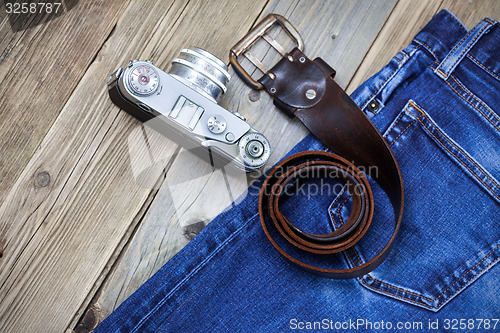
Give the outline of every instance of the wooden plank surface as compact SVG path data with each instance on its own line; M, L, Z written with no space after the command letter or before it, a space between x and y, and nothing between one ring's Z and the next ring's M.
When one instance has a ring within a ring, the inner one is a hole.
M215 53L224 51L235 33L243 34L249 27L262 8L245 2L220 1L208 3L204 1L132 1L120 19L114 33L103 47L65 105L61 113L0 207L1 234L6 246L0 265L0 332L60 332L74 325L74 319L79 318L78 309L84 308L95 285L99 285L101 274L126 235L133 227L152 191L138 186L131 175L128 153L127 138L139 122L113 106L107 94L105 83L110 72L133 58L154 58L160 67L166 67L166 59L170 60L186 43L186 39L203 47L210 47ZM32 179L34 174L43 174L44 182L38 183ZM226 8L231 15L220 15L220 8Z
M72 10L51 21L24 31L12 32L5 14L0 14L0 121L0 247L5 247L0 265L0 332L89 332L195 235L222 209L245 190L251 178L218 170L146 127L113 105L107 95L105 82L109 73L132 58L151 59L161 68L168 69L170 61L185 46L201 46L227 62L228 50L258 19L269 12L282 13L298 28L306 43L306 53L311 57L320 56L337 69L337 81L350 91L389 61L440 8L449 8L470 28L484 16L500 18L500 2L455 0L433 1L354 1L259 0L254 2L225 0L209 1L198 0L166 1L139 0L130 2L117 1L80 2ZM236 109L247 117L249 123L268 137L273 147L271 165L308 133L298 121L291 120L275 109L267 95L251 91L234 74L227 93L219 103L227 109ZM264 42L251 51L270 64L277 57ZM281 42L285 41L283 34L275 36ZM137 169L146 171L137 178Z
M35 151L71 94L111 32L128 1L108 1L104 2L82 1L79 5L44 24L16 32L13 31L4 6L0 9L0 175L0 204L4 201L7 194ZM0 228L0 239L3 236Z
M281 7L285 2L271 2L264 13L275 12L285 15L300 31L306 42L306 54L321 57L338 69L337 79L343 87L349 82L348 90L351 91L386 64L394 54L407 45L415 34L443 7L455 12L470 28L483 17L500 11L487 12L486 8L494 8L498 5L464 1L437 1L433 0L417 2L409 0L402 0L397 4L379 33L371 18L384 19L380 8L367 7L365 13L351 3L330 4L336 11L317 4L291 2L285 7ZM143 283L210 221L214 211L222 211L229 203L224 195L218 203L210 193L242 189L233 183L228 190L221 185L214 191L214 178L223 184L224 178L221 172L211 172L211 167L194 156L185 152L183 157L174 161L159 192L139 228L113 269L102 289L92 303L87 314L89 318L101 318L107 315ZM252 125L267 135L274 147L279 147L269 165L275 162L307 133L300 124L285 117L273 107L266 95L253 92L241 83L232 81L229 87L229 92L220 103L227 108L236 109L247 118ZM361 16L356 18L367 22L366 29L371 26L377 38L371 43L369 34L364 35L362 40L354 31L353 26L348 24L354 12ZM183 182L174 178L186 179L185 165L197 165L199 175L209 174L213 177L202 177L193 183L185 182L184 191L171 186ZM365 56L366 50L353 49L352 45L364 45L372 46ZM262 48L251 52L262 55L270 48L264 44ZM312 20L310 15L316 11L325 14ZM179 206L174 203L180 196L185 204ZM210 188L200 196L200 188ZM206 201L210 202L210 209L205 208ZM358 55L364 55L362 63ZM232 197L237 197L238 193L232 193ZM293 137L284 133L294 133Z
M231 203L231 198L236 198L245 190L251 180L240 174L231 174L222 170L213 170L210 164L181 149L166 174L166 178L145 217L131 241L115 265L102 289L92 302L86 317L101 320L113 310L176 253L214 217ZM365 1L280 1L270 2L259 19L271 12L282 14L290 20L306 41L306 53L312 57L322 55L324 59L343 71L338 71L338 82L343 85L348 82L392 10L395 2ZM291 120L273 106L270 98L265 94L256 94L241 82L231 70L233 78L228 87L228 92L219 104L230 110L236 109L245 116L250 124L267 136L273 148L273 154L268 167L276 162L308 133L299 122ZM251 51L260 58L268 53L273 54L266 43L260 43ZM162 146L162 137L157 137L152 140L154 146ZM243 35L239 35L226 45L227 49ZM267 60L276 62L277 58L270 56ZM377 20L366 20L369 16ZM227 62L227 54L222 59Z
M435 14L442 9L446 9L453 13L469 30L481 20L486 17L491 17L498 20L500 16L500 1L494 0L477 0L473 1L461 0L446 0L442 1L430 0L412 1L414 0L400 0L395 8L393 13L375 41L356 74L347 87L347 92L351 93L363 82L378 71L391 60L392 56L405 47L410 43L412 39Z

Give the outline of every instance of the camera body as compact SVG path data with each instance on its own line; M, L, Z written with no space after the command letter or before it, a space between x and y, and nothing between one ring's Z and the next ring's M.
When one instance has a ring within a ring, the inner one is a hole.
M247 171L257 170L264 166L270 156L271 148L267 139L247 123L244 117L236 112L226 110L217 104L217 98L226 91L226 84L230 78L225 64L213 55L201 49L193 47L181 50L180 56L172 60L172 69L167 73L155 66L149 61L132 60L127 67L118 69L108 80L108 91L113 102L121 108L143 122L152 121L152 127L168 136L169 133L186 140L187 146L204 148L213 153L225 162L230 162L239 169Z

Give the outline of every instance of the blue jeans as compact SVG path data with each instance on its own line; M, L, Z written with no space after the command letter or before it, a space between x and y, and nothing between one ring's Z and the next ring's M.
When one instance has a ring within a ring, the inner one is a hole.
M276 332L299 330L322 331L454 331L500 331L500 268L498 264L500 253L500 59L500 28L497 22L486 18L468 32L458 20L447 11L441 11L428 23L407 48L397 54L384 68L355 91L352 97L382 133L391 146L402 170L405 190L405 208L401 229L392 251L384 263L374 271L358 279L330 280L304 272L283 259L268 241L262 230L257 212L258 184L251 187L248 195L239 205L217 217L187 246L175 256L98 327L96 332ZM340 191L335 196L319 195L313 197L297 195L286 199L281 210L294 221L302 221L304 228L325 232L338 227L349 216L350 198L347 191ZM355 247L343 253L326 257L329 264L344 268L370 259L380 250L392 232L390 203L376 183L370 180L376 202L374 218L369 231ZM290 154L305 150L323 150L324 145L312 136L308 136L292 150Z

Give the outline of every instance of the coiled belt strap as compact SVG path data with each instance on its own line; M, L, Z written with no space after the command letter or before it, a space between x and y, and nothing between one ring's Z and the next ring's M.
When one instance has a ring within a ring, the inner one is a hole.
M356 104L337 84L333 79L336 72L320 58L311 61L297 47L287 54L265 75L259 81L267 92L274 97L274 104L292 117L298 117L310 131L329 148L340 155L319 151L308 151L296 154L282 161L269 174L263 185L259 199L259 210L262 226L266 235L275 248L287 259L299 267L315 274L330 278L343 279L359 277L375 269L389 254L400 226L403 210L403 182L398 164L390 148L380 133ZM279 199L285 186L295 178L316 170L334 171L346 180L353 198L352 210L349 219L337 230L331 233L319 235L306 232L293 225L279 210ZM304 262L287 253L273 237L278 237L269 228L275 228L278 234L299 249L312 253L326 255L346 250L356 244L366 232L372 220L374 208L374 201L371 189L363 173L358 169L362 166L366 169L376 167L378 177L375 179L389 197L394 210L393 233L388 242L378 254L364 264L348 269L333 269L315 266Z

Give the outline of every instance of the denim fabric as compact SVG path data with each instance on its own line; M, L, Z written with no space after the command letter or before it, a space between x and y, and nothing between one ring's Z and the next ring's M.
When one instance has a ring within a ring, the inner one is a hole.
M500 251L500 32L498 22L486 18L469 32L448 11L441 11L428 23L407 48L397 54L387 66L357 89L352 96L382 133L392 148L401 168L405 186L405 208L401 229L392 251L384 263L371 273L357 279L345 280L329 280L302 271L283 259L264 236L257 211L258 184L251 187L248 195L239 205L217 217L187 246L175 256L97 328L96 332L281 332L310 328L314 331L378 331L391 328L395 331L460 331L500 331L500 324L493 320L500 318L500 268L498 264ZM336 196L290 197L283 204L282 211L292 220L323 233L339 227L349 215L350 197L347 191L341 191ZM381 249L392 232L392 211L389 200L374 182L370 180L376 202L374 220L366 236L352 249L341 254L325 257L330 265L345 268L370 259ZM306 150L322 150L325 146L309 135L289 153Z

